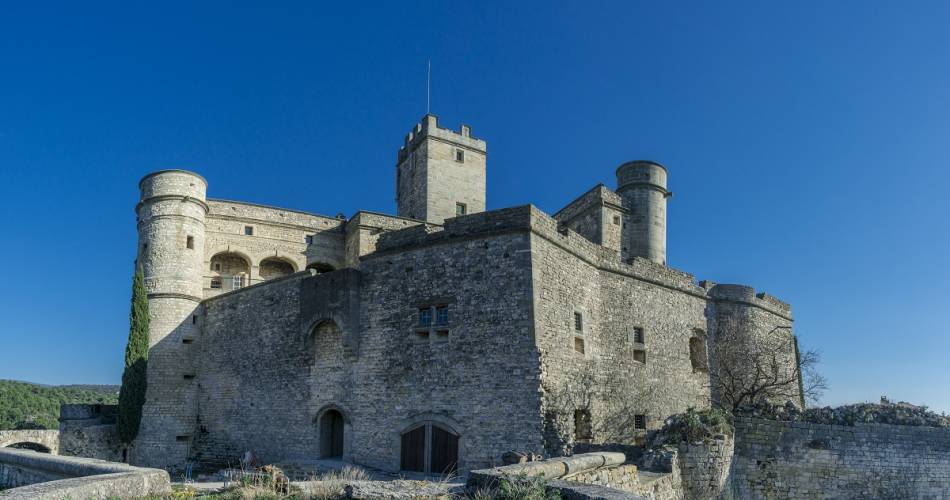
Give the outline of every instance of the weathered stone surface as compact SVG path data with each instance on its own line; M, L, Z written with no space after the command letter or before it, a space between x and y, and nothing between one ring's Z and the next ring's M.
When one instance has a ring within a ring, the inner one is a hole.
M59 453L60 441L59 431L55 430L37 429L30 429L28 430L0 430L0 448L12 446L24 446L55 454Z
M60 500L64 498L126 498L168 493L171 489L168 473L162 470L133 467L125 464L86 458L58 456L31 451L7 449L0 449L0 486L13 488L0 492L0 499L50 499Z
M842 499L887 498L945 498L950 490L950 429L920 426L856 423L852 426L816 424L797 421L788 422L736 416L736 441L731 470L731 492L735 498Z

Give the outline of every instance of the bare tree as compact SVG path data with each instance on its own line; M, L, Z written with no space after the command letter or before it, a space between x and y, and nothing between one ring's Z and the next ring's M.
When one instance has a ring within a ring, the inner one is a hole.
M779 404L787 400L797 401L804 405L806 401L815 403L827 388L827 381L815 369L821 357L816 350L799 351L796 340L787 327L777 326L766 334L753 336L746 332L754 330L746 328L729 329L717 335L712 350L711 381L721 407L734 410L741 406L753 404L764 400Z

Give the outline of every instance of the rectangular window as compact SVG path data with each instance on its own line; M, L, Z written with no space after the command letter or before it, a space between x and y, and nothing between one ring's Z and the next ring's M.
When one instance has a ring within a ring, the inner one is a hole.
M448 341L449 335L449 331L447 330L437 330L435 340L438 341Z
M186 248L189 249L194 249L194 237L192 236L187 236L186 239Z
M232 279L232 288L235 289L239 289L243 287L243 276L233 276Z
M646 354L644 350L635 350L634 349L633 354L634 361L645 364L646 360Z
M427 330L420 330L415 332L415 339L418 341L423 342L427 342L429 338L429 331Z
M197 315L193 315L192 318L192 324L196 324L197 322Z
M574 349L577 353L584 354L585 352L585 343L583 338L579 337L575 337L574 342Z
M644 332L643 328L639 327L634 327L633 332L633 343L644 344Z
M308 245L313 243L313 237L309 235L308 235L306 236L305 237L305 241Z
M465 162L464 161L464 151L460 149L457 149L456 152L455 161L461 163Z
M186 338L182 338L182 343L185 344L189 344L193 343L193 339L192 338L184 337Z
M640 430L646 430L646 419L645 415L634 415L634 425L635 429Z
M574 330L580 334L583 334L583 320L582 313L578 312L574 312Z
M221 263L215 263L214 266L214 270L217 271L221 271Z
M456 216L459 216L466 215L467 211L467 207L465 204L461 203L456 203Z
M445 325L449 323L449 319L448 306L436 306L436 325Z
M195 375L193 374L186 374L182 376L186 380L191 380L195 378Z
M254 234L254 230L253 226L244 226L244 234L247 235L252 235Z
M211 278L210 288L215 289L221 289L222 287L222 280L219 278Z
M616 225L620 225L621 223L621 218L619 215L615 215L613 218L613 223Z
M428 326L432 324L432 312L431 308L428 307L424 308L419 308L419 326Z

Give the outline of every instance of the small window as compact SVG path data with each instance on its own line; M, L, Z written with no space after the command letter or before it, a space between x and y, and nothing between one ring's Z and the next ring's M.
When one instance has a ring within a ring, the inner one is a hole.
M634 425L635 429L640 430L646 430L646 419L645 415L634 415Z
M189 435L180 435L176 436L176 441L179 442L187 442L191 440L191 436Z
M306 236L305 237L305 241L308 245L313 243L313 237L309 235L308 235Z
M620 225L621 223L621 218L619 215L615 215L613 218L613 223L616 225Z
M467 207L465 204L461 203L456 203L456 216L459 216L466 215L467 211Z
M591 416L589 410L579 409L574 411L575 440L589 440L593 439Z
M192 318L192 324L196 324L197 322L197 315L193 315Z
M195 378L195 375L193 374L186 374L184 375L183 376L184 380L191 380Z
M464 150L458 149L456 150L455 161L463 164L464 160Z
M142 251L143 253L147 252L148 248L148 244L146 241L142 246Z
M448 306L437 306L436 309L436 325L445 325L449 323L449 319Z
M244 283L243 280L243 276L233 276L232 279L232 288L234 289L238 289L242 288Z
M192 236L187 236L186 241L186 248L189 249L194 249L194 237Z
M644 344L644 331L642 327L634 327L633 332L633 342L639 344Z
M436 335L435 340L438 341L448 341L449 337L449 331L447 330L438 330L437 332L436 330Z
M221 289L222 287L222 282L221 278L211 278L210 288L215 289Z
M429 331L427 330L420 330L415 332L415 338L416 340L421 342L426 341L428 341L429 337Z
M188 337L186 337L182 339L182 343L185 344L189 344L193 343L193 339Z
M578 312L574 312L574 327L575 331L579 334L583 334L583 320L582 313Z
M574 342L574 349L577 353L584 354L585 354L585 342L583 338L579 337L575 337Z
M214 270L217 271L221 271L221 264L220 262L216 262L214 265Z
M244 226L244 234L249 236L254 234L254 230L253 226Z
M639 349L633 351L633 355L634 361L645 364L646 362L646 354L645 350L639 350Z
M424 308L419 308L419 326L428 326L432 324L432 312L431 308L428 307Z
M689 340L689 346L691 366L694 372L703 372L707 371L707 360L706 345L704 339L700 337L691 337Z

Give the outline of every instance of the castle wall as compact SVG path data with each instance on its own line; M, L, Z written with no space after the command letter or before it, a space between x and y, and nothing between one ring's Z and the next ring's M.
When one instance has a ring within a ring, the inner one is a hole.
M582 195L555 214L554 218L559 222L592 242L603 246L614 251L620 252L622 245L621 236L622 221L625 211L622 206L622 200L619 195L602 185L598 185Z
M535 299L535 334L542 356L542 386L544 394L545 437L548 454L568 453L581 434L575 427L575 410L590 411L593 442L636 442L645 432L635 430L635 415L644 415L647 428L658 428L668 415L693 407L709 406L708 373L693 370L689 354L689 339L696 329L706 329L704 293L684 276L664 269L653 269L654 273L640 273L643 267L662 267L643 260L638 261L639 268L619 264L615 271L596 265L609 256L577 233L557 233L556 222L536 210L532 220L532 246ZM643 328L644 343L635 342L634 327ZM582 314L582 333L576 330L575 313ZM645 363L633 352L640 350L645 356ZM583 353L578 352L577 341L583 341Z
M203 334L194 342L203 357L194 381L199 388L197 426L193 455L198 461L234 462L245 450L254 450L263 461L318 457L320 453L319 418L328 408L340 411L344 418L344 458L383 469L399 470L400 433L421 422L435 422L458 433L461 470L489 465L510 449L541 451L537 358L530 327L530 256L527 235L502 231L459 240L442 241L397 252L382 252L365 257L358 270L343 270L313 277L301 273L204 301ZM427 329L418 328L418 308L438 304L449 305L450 323Z
M950 489L950 430L943 428L857 423L853 426L826 425L802 422L788 422L736 417L736 441L730 476L731 498L752 499L775 498L796 499L930 498L944 498Z

